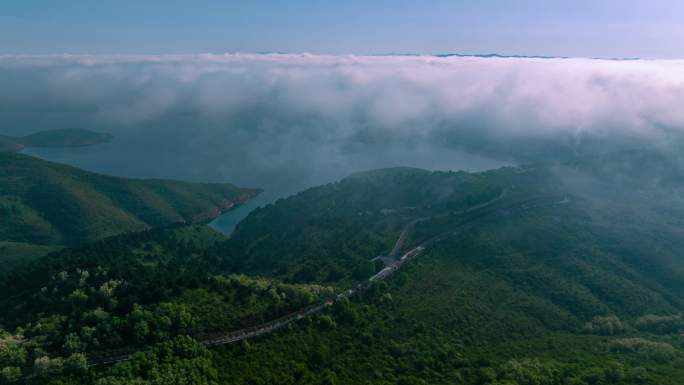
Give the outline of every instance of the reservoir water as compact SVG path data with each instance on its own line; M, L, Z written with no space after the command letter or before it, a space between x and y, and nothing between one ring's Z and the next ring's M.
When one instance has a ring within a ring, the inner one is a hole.
M237 224L256 208L265 206L287 196L274 190L268 190L263 192L243 205L241 205L224 213L208 224L216 230L226 235L230 235L234 230Z
M66 164L94 172L121 177L174 179L195 182L229 182L238 186L260 188L264 191L248 202L224 213L208 224L225 235L231 234L240 221L255 209L269 204L310 187L338 180L358 170L365 170L402 165L434 170L452 170L480 171L501 167L512 163L449 149L434 149L428 153L405 153L397 160L391 157L374 160L359 161L358 157L349 159L358 161L341 167L319 162L308 163L297 168L286 162L267 167L262 164L246 164L214 157L208 157L202 152L189 153L164 150L156 151L152 145L138 145L134 139L116 137L112 142L94 146L74 148L27 148L22 152L47 160Z

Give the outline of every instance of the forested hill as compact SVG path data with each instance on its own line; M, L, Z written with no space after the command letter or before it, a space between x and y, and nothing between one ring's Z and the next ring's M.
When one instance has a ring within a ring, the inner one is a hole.
M230 184L204 183L192 183L168 180L140 180L106 176L20 154L0 152L0 250L4 256L38 253L45 251L47 246L76 245L129 231L135 231L176 222L206 222L236 204L242 203L257 194L257 190L239 188Z
M489 214L482 216L480 227L495 226L491 231L494 238L515 233L518 238L493 242L509 249L513 245L531 247L526 253L561 256L568 248L554 248L550 240L582 248L581 254L591 255L600 250L602 257L589 258L589 263L597 263L610 253L631 275L629 279L651 289L667 287L666 301L680 303L675 298L684 294L684 262L677 257L677 250L684 245L684 229L679 225L684 218L684 171L678 158L651 151L640 151L610 154L558 165L539 165L500 169L481 173L437 172L406 168L396 168L356 174L339 182L307 190L252 213L239 225L230 240L217 245L213 253L226 270L274 276L294 282L330 282L367 276L374 268L368 258L388 254L404 226L418 219L426 218L415 226L414 242L457 229L462 219L458 212L504 195ZM546 213L549 204L556 217L542 217L532 223L528 217ZM510 217L523 215L517 224ZM607 269L605 274L616 275L616 270ZM524 233L525 223L532 227Z
M684 261L681 256L684 230L684 171L678 157L644 150L587 158L564 164L512 167L480 173L442 172L397 168L361 173L331 184L310 189L251 213L228 240L202 227L181 225L111 238L80 248L63 250L14 273L0 288L0 304L7 312L2 322L8 332L0 335L0 363L7 378L35 375L36 383L87 384L235 383L240 384L424 384L680 385L684 377ZM245 328L314 304L357 285L418 246L424 251L383 280L377 280L348 299L338 300L323 312L256 339L209 350L199 342L205 335ZM86 359L122 346L143 350L125 362L108 367L86 367Z

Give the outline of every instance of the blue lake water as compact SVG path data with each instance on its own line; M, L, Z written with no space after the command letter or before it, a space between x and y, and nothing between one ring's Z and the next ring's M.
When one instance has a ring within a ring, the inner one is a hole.
M400 162L391 157L374 161L362 161L352 157L349 161L358 160L356 164L349 164L344 167L333 167L324 163L306 163L307 169L290 170L294 166L284 163L264 169L252 164L241 164L237 165L230 159L224 163L201 152L189 153L180 153L163 149L155 152L154 146L140 144L130 138L116 138L112 142L94 146L74 148L26 148L24 153L48 160L70 165L94 172L122 177L175 179L196 182L231 182L238 186L262 188L263 192L245 204L224 213L209 224L213 229L228 235L232 233L238 223L253 210L310 187L338 180L358 170L366 170L401 165L436 170L452 170L480 171L512 164L506 162L450 149L433 150L428 153L417 152L404 154Z
M212 228L226 235L230 235L234 230L237 224L243 219L252 211L257 208L273 203L277 200L286 196L273 190L269 191L265 191L260 194L246 203L224 213L209 223Z

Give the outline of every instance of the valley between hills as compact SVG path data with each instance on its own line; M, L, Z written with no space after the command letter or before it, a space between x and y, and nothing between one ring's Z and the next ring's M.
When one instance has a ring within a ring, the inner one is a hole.
M251 212L228 238L203 225L181 220L80 243L18 265L0 283L2 313L3 378L22 378L38 383L165 383L182 379L191 383L405 383L676 384L684 369L682 298L684 269L677 255L683 234L677 223L684 215L676 203L682 197L677 182L684 174L676 157L648 150L613 153L569 162L505 168L478 173L429 171L412 168L391 168L354 174L337 182L312 188ZM206 202L211 186L187 190ZM94 176L87 179L95 186L102 180ZM12 155L15 162L28 161L20 155ZM235 198L245 191L229 190Z

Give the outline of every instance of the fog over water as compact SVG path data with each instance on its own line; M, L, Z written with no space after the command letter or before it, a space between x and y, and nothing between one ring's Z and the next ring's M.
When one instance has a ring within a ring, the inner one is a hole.
M0 56L0 134L20 135L47 129L74 127L110 132L116 137L113 143L78 149L32 149L27 152L102 173L134 177L158 177L200 181L228 181L242 186L263 188L275 197L341 178L354 171L391 166L413 166L421 168L479 170L532 161L565 159L575 156L626 148L670 145L678 140L684 125L684 61L447 57L419 56L329 56L302 54L199 55L125 56Z

